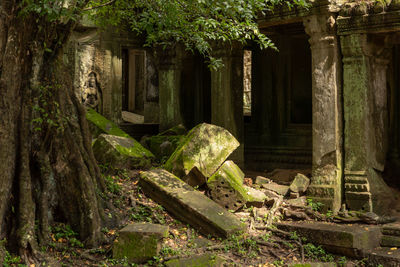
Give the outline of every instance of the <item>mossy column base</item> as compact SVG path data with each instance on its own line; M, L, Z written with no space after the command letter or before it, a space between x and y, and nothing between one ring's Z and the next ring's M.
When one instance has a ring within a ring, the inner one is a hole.
M244 165L244 132L243 97L243 47L237 44L233 45L226 44L224 45L216 45L214 49L214 57L222 60L223 67L211 71L211 123L223 127L235 136L235 138L242 144L231 154L230 159L242 168Z
M345 175L345 189L346 205L351 209L361 209L373 211L382 215L390 206L392 199L391 191L382 179L387 151L387 123L388 119L387 108L387 89L386 72L392 50L387 48L383 37L364 34L341 35L341 42L343 57L344 115L345 123L344 127Z
M304 18L304 24L306 32L310 37L309 42L311 47L312 59L312 129L313 150L312 159L312 168L313 168L311 184L307 194L315 200L324 203L323 209L336 212L340 209L342 197L342 105L342 92L341 81L342 75L341 66L340 47L334 26L335 24L335 16L328 12L323 14L310 16Z
M164 51L158 51L159 69L159 93L160 123L159 128L160 132L166 130L182 123L183 121L181 111L181 82L182 68L181 59L182 51L176 48L176 49Z

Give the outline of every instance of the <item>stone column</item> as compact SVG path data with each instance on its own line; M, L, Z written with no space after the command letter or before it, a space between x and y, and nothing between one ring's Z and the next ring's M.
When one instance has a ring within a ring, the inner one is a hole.
M343 57L344 116L345 122L344 126L345 190L345 198L347 207L352 210L373 211L381 215L388 208L392 199L392 193L383 180L381 175L384 169L387 150L387 122L388 118L387 109L387 90L386 71L389 61L390 49L385 48L385 41L377 37L360 34L341 36L341 42Z
M218 46L214 51L214 57L221 59L224 66L216 70L211 70L211 123L223 127L233 134L241 144L230 157L237 164L242 168L244 165L244 135L243 100L243 48L239 45L231 45L227 44L224 46Z
M308 190L308 195L315 200L324 204L323 209L336 212L340 209L342 198L342 108L341 100L342 96L341 80L342 76L340 48L334 25L335 25L335 17L330 14L307 16L303 21L306 33L310 36L309 42L311 47L312 59L312 111L313 115L312 120L312 136L313 140L312 169L312 175L311 184Z
M160 117L160 123L159 130L163 131L182 123L183 121L181 111L181 81L182 65L181 58L182 52L178 48L165 51L158 51L159 69L159 95Z

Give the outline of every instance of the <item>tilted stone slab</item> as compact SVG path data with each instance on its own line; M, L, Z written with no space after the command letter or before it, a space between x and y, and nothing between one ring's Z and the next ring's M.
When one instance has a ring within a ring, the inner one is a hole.
M210 191L211 198L217 203L229 210L236 210L242 207L248 200L247 194L247 190L243 186L244 174L238 166L232 161L227 161L207 180L207 186L209 187Z
M290 232L296 231L297 235L307 238L308 241L315 244L321 245L331 252L352 257L362 257L365 250L371 249L379 247L381 238L381 230L379 226L365 225L342 225L326 223L314 222L307 223L303 222L301 223L281 223L277 224L278 229Z
M164 166L165 169L171 172L188 183L193 186L204 184L216 171L228 157L240 144L231 133L221 127L209 124L202 123L192 129L167 161Z
M272 182L267 184L262 184L262 187L268 190L278 193L278 194L283 196L287 195L289 190L289 186L282 185Z
M200 192L195 190L187 184L174 175L163 169L157 169L149 171L142 172L139 183L145 194L161 205L171 214L181 221L189 224L200 231L204 234L210 234L216 236L227 237L232 234L242 231L246 229L245 225L234 215L220 206Z
M161 242L163 238L168 236L170 227L161 225L146 223L136 223L127 226L120 230L118 237L114 242L113 247L113 258L118 259L122 259L126 258L130 262L141 263L149 260L158 255L161 247Z
M152 157L149 157L148 154L139 143L135 142L130 138L122 137L111 135L101 134L96 140L93 144L93 152L97 161L103 164L108 164L116 168L144 168L150 166Z

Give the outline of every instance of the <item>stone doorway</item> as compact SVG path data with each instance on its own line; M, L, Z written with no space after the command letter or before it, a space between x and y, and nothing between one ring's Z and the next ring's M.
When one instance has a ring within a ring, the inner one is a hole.
M307 34L302 23L293 24L271 27L265 30L280 51L269 49L264 50L252 49L252 87L251 120L245 120L245 159L246 169L265 171L271 171L278 168L297 169L311 169L312 135L311 131L312 125L312 84L311 61L311 52Z

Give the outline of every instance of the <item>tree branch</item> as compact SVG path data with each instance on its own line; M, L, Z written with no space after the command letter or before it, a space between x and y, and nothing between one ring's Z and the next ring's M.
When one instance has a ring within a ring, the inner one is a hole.
M116 2L116 0L112 0L110 1L100 5L87 8L83 9L82 11L87 11L95 9L106 6L111 5Z

